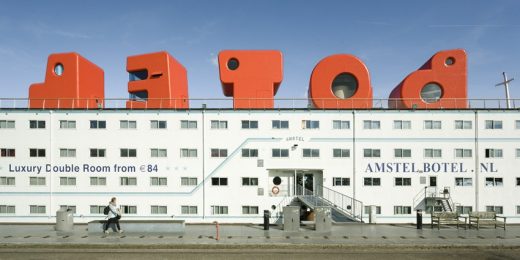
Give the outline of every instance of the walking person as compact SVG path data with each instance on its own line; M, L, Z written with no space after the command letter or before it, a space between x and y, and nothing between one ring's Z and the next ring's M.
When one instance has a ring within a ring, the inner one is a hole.
M117 206L116 198L114 196L109 203L109 205L107 206L109 210L108 215L108 219L104 227L103 228L104 233L107 234L109 233L108 228L109 228L111 223L115 223L118 231L118 233L123 233L123 231L120 226L119 221L120 217L121 219L121 214L120 210Z

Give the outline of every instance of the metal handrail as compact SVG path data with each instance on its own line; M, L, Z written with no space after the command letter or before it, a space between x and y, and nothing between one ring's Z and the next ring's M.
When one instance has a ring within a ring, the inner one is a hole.
M329 202L337 209L348 215L356 220L362 222L363 214L363 203L360 201L354 198L321 185L316 185L318 194L321 194L321 197Z
M320 109L314 107L314 104L329 109L358 109L361 104L368 109L398 109L398 104L405 103L413 103L420 104L424 107L414 109L438 109L443 107L461 109L507 109L507 99L479 99L445 98L433 103L425 103L419 98L377 98L373 99L353 98L346 100L334 98L291 98L181 98L174 99L166 98L149 98L145 100L140 100L125 98L35 98L31 99L27 98L0 98L0 109L7 109L36 107L39 109L176 109L179 104L189 104L191 108L226 109L233 108L233 104L237 102L242 103L246 102L250 105L254 105L260 108L272 106L275 109ZM520 109L520 99L510 99L511 109ZM137 108L133 105L142 103L144 107Z
M285 206L291 203L295 196L285 196L278 204L276 207L273 211L270 218L270 224L278 224L282 222L281 220L283 220L283 206Z

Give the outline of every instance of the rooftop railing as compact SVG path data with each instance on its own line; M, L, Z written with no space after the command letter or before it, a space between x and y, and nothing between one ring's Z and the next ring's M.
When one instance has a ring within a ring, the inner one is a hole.
M120 109L124 110L131 109L163 109L174 110L187 102L189 105L190 109L233 109L234 102L238 102L262 109L262 107L269 107L274 103L273 109L322 109L316 107L322 107L326 106L330 109L398 109L398 104L407 103L412 105L411 109L454 109L497 109L520 109L520 99L509 99L510 108L507 104L509 102L504 99L445 99L432 103L425 103L420 99L350 99L346 100L334 99L310 99L306 98L244 99L220 98L201 98L179 99L147 99L147 101L124 98L84 99L72 99L68 98L48 99L6 98L0 98L0 109L30 109L30 103L34 103L39 104L37 109ZM424 104L424 107L417 106L412 104Z

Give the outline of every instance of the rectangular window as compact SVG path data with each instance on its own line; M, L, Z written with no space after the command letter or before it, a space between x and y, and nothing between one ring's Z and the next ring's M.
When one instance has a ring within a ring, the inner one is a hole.
M333 186L350 186L350 178L338 177L333 177Z
M13 205L0 205L0 214L15 214L15 206Z
M72 211L73 214L76 214L76 206L74 205L60 205L60 210L66 210L64 211L68 210Z
M516 186L520 186L520 179L518 176L516 179Z
M120 157L136 157L136 149L122 148L120 150Z
M181 214L186 215L194 215L198 214L198 207L196 206L182 205L181 208Z
M520 129L520 120L516 120L515 123L515 127L516 129Z
M302 129L319 129L319 121L315 120L302 120Z
M46 184L46 178L44 177L30 177L30 185L33 186L45 186Z
M289 150L287 149L272 149L272 157L279 158L285 157L289 157Z
M243 177L242 180L242 185L245 186L258 186L258 178Z
M376 178L366 177L364 179L364 185L367 186L381 186L381 182L380 178Z
M46 212L46 206L42 205L30 205L30 214L45 214Z
M242 129L258 129L258 121L244 120L242 120L241 123Z
M212 180L212 186L227 186L228 184L228 178L213 177Z
M318 149L302 149L303 157L306 158L318 158L320 155L320 150Z
M485 185L488 186L503 186L503 178L493 177L488 177L485 179L486 181Z
M196 177L181 177L181 186L196 186L198 182Z
M350 150L348 149L334 148L333 151L333 157L336 158L345 158L350 157Z
M489 212L495 212L497 214L503 214L503 206L486 206L486 211Z
M289 127L289 121L285 120L272 120L272 129L288 129Z
M107 206L105 205L90 205L90 214L103 214L104 208Z
M150 185L153 186L167 186L167 177L150 177Z
M120 128L123 129L136 129L136 121L132 120L120 120Z
M468 214L473 211L473 210L472 206L456 206L456 212L459 214Z
M395 186L411 186L411 178L407 178L397 177L393 180L395 180Z
M45 121L37 120L31 120L29 121L30 125L30 129L42 129L46 128L46 123Z
M228 121L212 120L211 121L211 129L227 129L228 127Z
M411 129L411 121L407 120L394 120L394 129Z
M424 128L427 129L441 129L442 127L442 125L441 121L433 120L425 120L424 123Z
M93 186L106 186L106 177L90 177L90 185Z
M334 120L333 121L333 129L350 129L350 121Z
M137 214L137 206L122 205L121 208L121 209L124 215L125 214Z
M167 206L152 205L151 208L151 213L152 215L161 214L167 214Z
M213 148L211 150L211 157L215 158L218 157L227 157L227 149L223 149Z
M104 149L91 148L90 151L90 157L105 157L106 155L106 150Z
M253 149L243 148L242 151L242 157L256 157L254 158L258 157L258 149Z
M106 129L106 121L104 120L90 120L90 129Z
M30 151L30 157L44 157L46 156L46 152L45 149L43 149L31 148Z
M70 149L64 148L60 148L60 157L76 157L76 149Z
M520 215L520 205L516 206L516 214L519 215Z
M13 120L0 120L0 129L14 129L15 127L15 121Z
M5 186L14 186L15 184L15 177L7 177L4 176L0 177L0 185Z
M135 186L137 185L137 181L136 177L120 177L120 185L123 186Z
M150 121L151 125L151 129L166 129L167 127L167 121L159 120L152 120Z
M60 186L76 186L76 177L60 177Z
M151 157L159 157L164 158L162 157L167 157L167 149L152 148L151 151Z
M197 149L193 149L183 148L181 150L181 157L184 158L193 158L197 157Z
M212 215L227 215L228 213L228 206L219 206L213 205L212 207L211 205Z
M472 149L455 149L455 157L458 158L471 158L472 156Z
M472 178L466 178L460 177L456 177L455 180L455 185L458 186L472 186Z
M411 214L411 206L394 206L394 215L406 215Z
M259 207L257 206L242 206L242 214L247 215L251 215L260 213L259 212Z
M516 157L519 158L520 158L520 148L517 148L516 151Z
M378 120L364 120L363 123L363 128L366 129L380 129L381 127L380 121Z
M411 156L411 149L394 149L394 156L397 158L410 158Z
M485 157L488 158L502 158L503 156L503 150L501 149L493 149L487 148L489 149L485 149Z
M380 149L364 149L364 157L367 158L379 158L381 155Z
M442 156L442 150L440 149L434 149L428 148L430 149L424 149L424 157L427 158L441 158Z
M455 129L472 129L472 121L460 120L455 120Z
M197 121L191 120L181 120L181 129L197 129Z
M60 122L60 129L76 129L76 121L72 120L62 120L58 121Z
M485 120L485 129L502 129L502 121L500 120Z
M1 148L0 151L0 157L15 157L15 149L7 148Z
M364 206L364 214L369 214L370 212L370 207L372 206ZM376 215L380 215L381 213L381 206L376 206Z

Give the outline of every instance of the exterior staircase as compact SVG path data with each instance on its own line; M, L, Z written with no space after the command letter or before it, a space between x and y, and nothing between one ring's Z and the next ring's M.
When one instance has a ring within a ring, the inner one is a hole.
M296 194L299 195L285 197L276 208L274 215L274 223L279 224L281 223L283 217L282 212L284 206L301 206L303 205L312 210L316 207L325 206L331 207L331 218L334 223L363 222L362 217L363 203L353 198L317 184L316 191L311 191L301 186L296 186Z
M413 205L416 210L420 209L425 211L426 214L430 214L433 212L452 212L456 211L456 204L453 202L450 191L450 187L445 187L439 191L437 187L426 187L418 193L414 198Z

